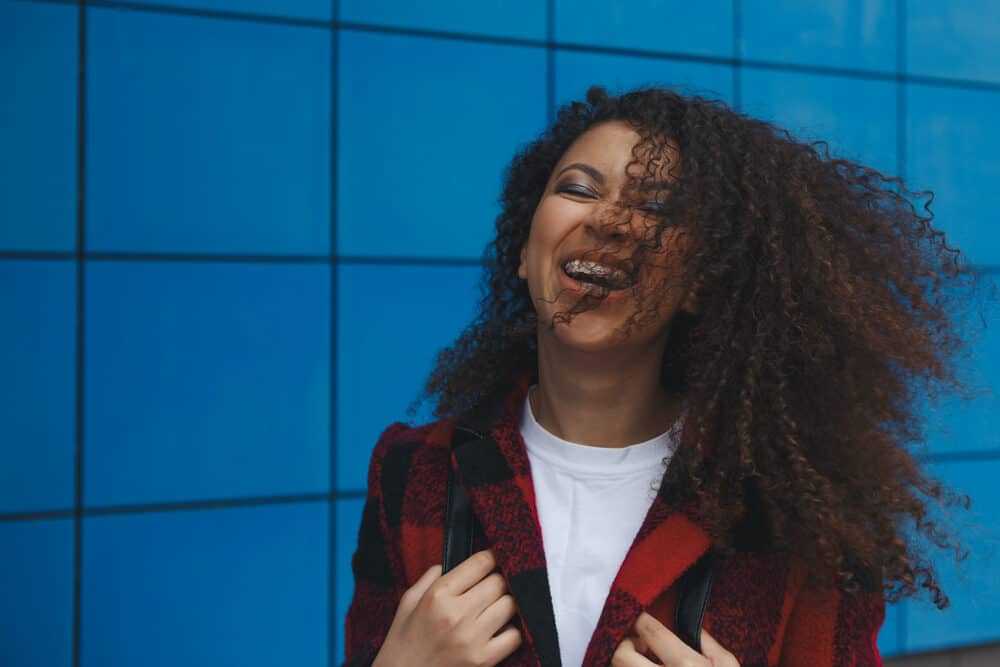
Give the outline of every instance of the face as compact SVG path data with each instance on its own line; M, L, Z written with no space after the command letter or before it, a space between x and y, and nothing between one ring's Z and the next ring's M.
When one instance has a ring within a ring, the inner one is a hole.
M666 284L668 289L645 297L644 311L655 307L655 317L643 316L625 337L623 326L641 307L631 288L613 290L596 308L576 314L569 323L557 322L551 334L547 333L554 313L567 311L589 290L584 281L572 279L563 266L567 260L586 251L593 251L585 258L600 262L602 256L629 257L640 239L648 239L655 220L645 209L656 205L656 192L651 192L631 206L623 208L622 189L627 180L626 168L637 175L646 171L640 164L628 165L633 161L632 148L639 140L639 134L623 121L608 121L590 128L566 151L552 172L532 220L528 240L522 249L518 275L527 282L539 320L539 335L552 335L572 347L594 351L666 338L672 318L679 309L697 313L690 288L684 288L680 254L686 239L677 229L668 228L658 249L647 251L637 279L645 286ZM678 156L672 151L655 180L669 183L669 167L677 164ZM629 223L607 228L608 219Z

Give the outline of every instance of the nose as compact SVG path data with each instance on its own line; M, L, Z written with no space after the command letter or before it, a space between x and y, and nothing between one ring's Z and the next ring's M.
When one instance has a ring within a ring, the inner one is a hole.
M631 216L616 214L614 208L608 209L603 208L586 221L585 228L592 236L598 239L619 243L625 242L632 232L632 223Z

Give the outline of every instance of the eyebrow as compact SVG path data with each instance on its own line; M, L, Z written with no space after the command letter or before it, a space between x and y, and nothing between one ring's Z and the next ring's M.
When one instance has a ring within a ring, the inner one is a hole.
M568 165L559 171L557 178L570 169L577 169L586 173L596 180L601 186L605 185L605 179L602 173L594 167L585 163L576 162ZM670 190L670 182L657 181L659 182L645 182L641 184L639 188L641 192Z

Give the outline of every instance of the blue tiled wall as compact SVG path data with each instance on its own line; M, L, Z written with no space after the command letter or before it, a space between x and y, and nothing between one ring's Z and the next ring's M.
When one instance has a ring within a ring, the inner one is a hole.
M0 179L0 500L0 665L30 666L339 664L368 457L378 432L404 415L439 351L469 323L478 295L479 259L493 229L502 168L513 153L544 127L553 110L597 82L618 90L645 83L664 83L724 100L749 113L775 120L803 138L829 140L833 153L855 157L935 191L938 225L986 272L1000 268L993 185L1000 175L1000 7L985 0L847 0L575 1L149 0L126 3L0 0ZM995 308L968 368L987 393L971 405L951 404L929 415L931 471L972 496L976 510L962 533L974 556L960 569L940 564L954 607L943 614L918 601L892 607L879 642L886 655L1000 639L1000 591L995 582L1000 451L997 429L1000 346Z

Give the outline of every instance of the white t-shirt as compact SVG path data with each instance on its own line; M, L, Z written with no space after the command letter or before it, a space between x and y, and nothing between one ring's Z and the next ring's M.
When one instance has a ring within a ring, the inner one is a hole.
M557 437L537 424L526 395L520 427L530 463L542 536L561 658L563 667L579 667L604 605L612 583L653 500L664 471L664 459L671 454L682 420L678 419L670 430L650 440L625 447L604 447L576 444Z

